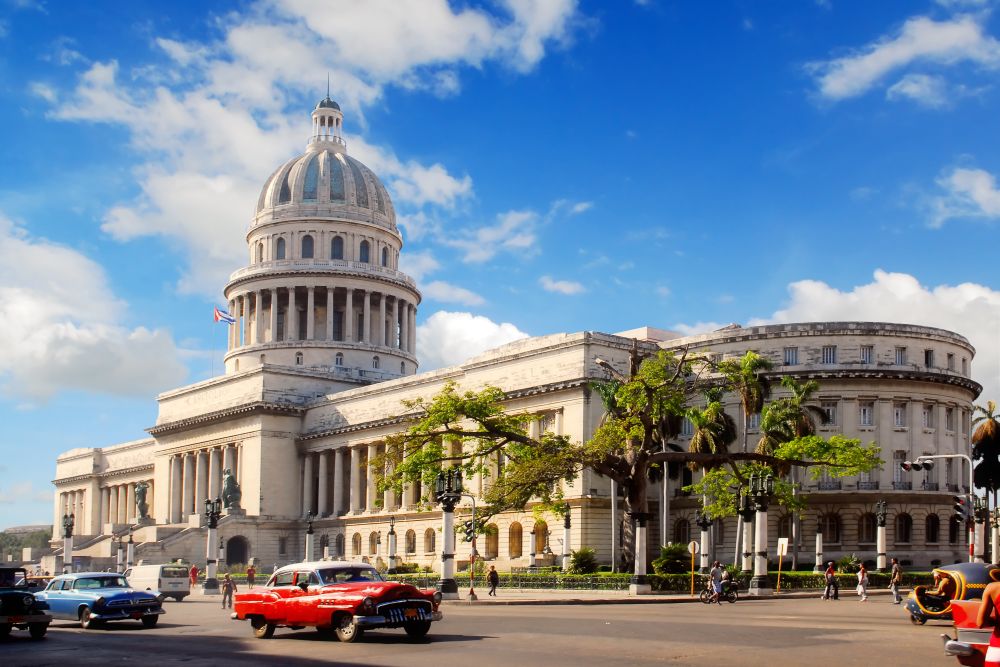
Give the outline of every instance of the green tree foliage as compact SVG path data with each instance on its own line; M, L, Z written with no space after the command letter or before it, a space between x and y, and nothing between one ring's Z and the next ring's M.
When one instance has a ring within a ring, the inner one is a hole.
M652 561L651 565L656 574L676 574L689 572L691 567L691 557L686 544L680 544L673 543L661 546L660 556Z
M598 568L595 549L588 547L582 547L578 550L571 551L570 562L570 574L588 574L596 572Z
M752 351L748 351L738 359L724 360L718 364L718 371L722 373L731 389L739 398L744 415L742 441L742 451L748 451L748 426L751 415L762 411L765 401L770 396L770 383L768 379L763 373L772 368L772 363L767 359Z

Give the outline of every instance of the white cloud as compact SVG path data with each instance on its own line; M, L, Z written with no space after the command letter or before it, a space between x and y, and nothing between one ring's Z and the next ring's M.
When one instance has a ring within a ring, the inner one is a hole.
M669 297L672 293L670 288L666 286L656 286L655 292L657 295L663 298Z
M593 202L587 201L575 203L570 209L570 215L576 215L585 212L593 208L594 205Z
M943 77L912 73L907 75L887 89L886 98L890 100L910 99L924 106L932 108L938 108L946 106L949 102L947 95L947 84Z
M536 244L535 225L539 217L534 211L524 211L508 211L497 216L497 224L462 232L460 238L442 238L441 243L459 249L464 253L463 261L467 263L481 263L489 260L502 250L532 255Z
M476 306L485 304L485 299L479 295L467 289L442 281L432 281L422 286L421 291L426 298L448 303L455 303L468 306Z
M433 314L422 324L417 326L417 351L421 371L431 370L441 367L458 364L485 351L529 336L510 323L496 323L485 317L465 312L438 311Z
M915 63L932 63L938 65L953 65L960 62L967 61L992 69L1000 65L1000 42L985 34L982 27L972 15L961 15L945 21L935 21L926 17L915 17L907 20L897 34L883 37L849 55L822 62L811 63L808 68L816 74L820 95L831 100L839 100L863 94L890 73Z
M74 389L120 395L147 396L183 381L187 371L178 358L179 353L169 333L161 330L152 331L142 327L130 329L121 324L126 306L114 297L101 267L76 251L39 239L30 238L25 231L0 215L0 318L5 324L0 330L0 392L30 402L42 402L61 390Z
M579 282L563 280L556 280L546 275L539 278L539 284L548 292L558 293L566 295L573 295L581 293L585 291L584 286Z
M965 336L977 350L972 367L973 378L985 387L980 401L1000 397L1000 347L996 344L1000 323L1000 291L975 283L931 286L923 285L912 275L876 270L872 282L846 290L837 289L817 280L800 280L789 285L789 302L770 316L750 320L746 326L781 323L829 321L874 321L913 324L942 328ZM717 323L699 323L694 325L677 325L671 328L688 334L713 330L725 325Z
M995 176L981 169L955 168L937 180L937 184L944 190L944 194L933 199L931 203L932 211L931 227L939 227L951 218L980 218L995 219L1000 217L1000 191L997 187Z
M431 252L427 251L422 252L404 253L400 253L399 266L399 270L415 279L418 283L422 281L425 276L439 269L441 265L436 259Z

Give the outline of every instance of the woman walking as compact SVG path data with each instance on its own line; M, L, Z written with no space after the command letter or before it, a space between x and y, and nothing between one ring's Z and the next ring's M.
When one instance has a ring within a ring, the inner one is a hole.
M868 581L867 570L864 564L862 563L857 575L858 577L857 593L860 597L860 601L864 602L868 600L867 591Z

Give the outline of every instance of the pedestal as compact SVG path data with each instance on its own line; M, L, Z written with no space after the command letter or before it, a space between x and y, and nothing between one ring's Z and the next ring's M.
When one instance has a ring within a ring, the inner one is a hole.
M453 507L446 507L442 513L442 575L438 587L443 599L454 600L459 599L457 584L454 578L454 557L455 543Z
M220 594L220 589L217 577L216 540L216 530L213 528L209 528L207 537L206 558L206 578L203 587L203 594L208 595L216 595Z
M223 513L225 516L242 517L246 516L246 512L244 509L237 507L233 508L224 509Z

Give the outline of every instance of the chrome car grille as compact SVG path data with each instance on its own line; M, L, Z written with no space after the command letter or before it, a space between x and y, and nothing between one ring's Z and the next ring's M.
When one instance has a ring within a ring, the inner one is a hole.
M160 604L155 598L141 598L131 599L125 598L127 599L118 599L110 601L105 605L108 607L144 606Z
M402 624L406 622L419 621L428 621L432 620L432 606L430 602L425 600L409 599L384 603L377 605L377 610L378 614L385 617L388 623L393 624ZM405 616L408 609L416 611L416 616Z

